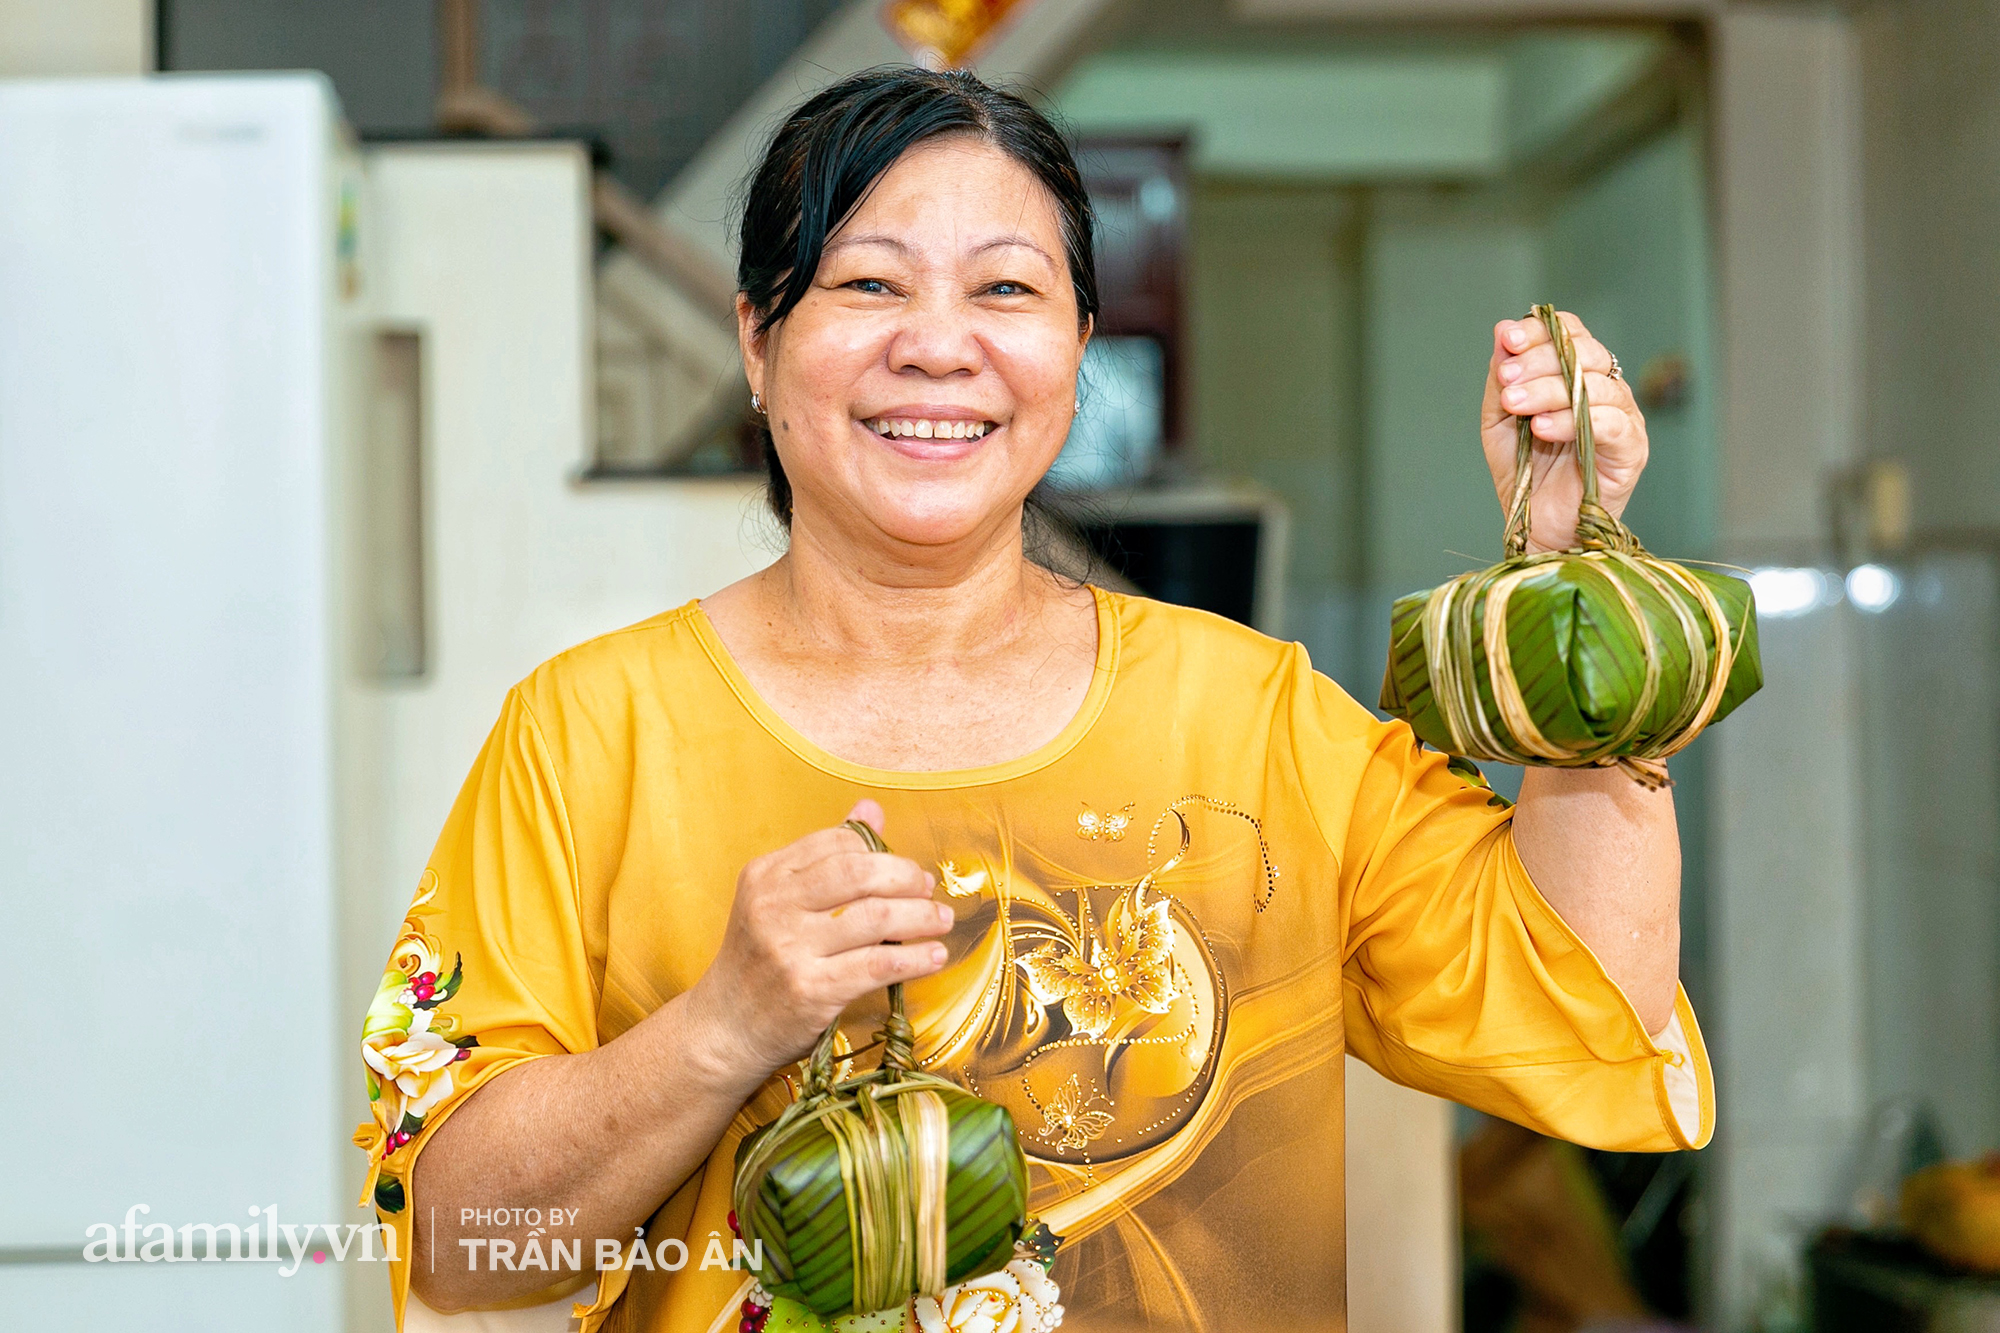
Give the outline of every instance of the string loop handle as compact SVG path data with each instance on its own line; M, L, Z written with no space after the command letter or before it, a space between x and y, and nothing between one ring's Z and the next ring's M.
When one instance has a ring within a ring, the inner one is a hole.
M1614 551L1626 554L1647 554L1634 533L1601 505L1587 387L1572 337L1552 304L1536 304L1529 317L1540 319L1550 332L1576 424L1575 455L1582 485L1574 544L1567 549L1572 553L1593 550ZM1530 532L1535 443L1531 416L1517 416L1517 443L1515 477L1505 532L1505 552L1509 559L1525 555Z

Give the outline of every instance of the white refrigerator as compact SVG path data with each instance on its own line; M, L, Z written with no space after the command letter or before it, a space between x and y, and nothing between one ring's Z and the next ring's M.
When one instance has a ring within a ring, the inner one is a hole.
M306 1257L290 1271L284 1228L367 1221L352 1200L343 1096L359 1014L337 1012L336 749L341 688L339 471L356 189L330 85L305 75L0 81L0 1325L49 1330L330 1330L342 1323L343 1264ZM232 1224L255 1256L230 1261ZM221 1260L208 1262L206 1224L216 1227Z

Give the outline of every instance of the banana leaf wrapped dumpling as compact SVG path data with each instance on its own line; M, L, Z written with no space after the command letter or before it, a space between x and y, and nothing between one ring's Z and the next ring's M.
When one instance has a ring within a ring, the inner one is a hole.
M1390 655L1379 704L1385 711L1409 722L1419 739L1451 754L1506 763L1548 766L1619 766L1650 787L1666 782L1665 760L1761 687L1754 606L1747 583L1720 573L1655 558L1600 505L1586 391L1567 332L1550 306L1535 310L1551 330L1578 424L1578 462L1584 485L1576 546L1561 552L1526 554L1532 441L1527 420L1519 422L1516 481L1504 562L1397 600L1392 611Z
M916 1067L900 984L890 987L890 1014L880 1036L885 1048L880 1068L835 1084L831 1026L809 1060L805 1090L778 1119L747 1136L738 1146L732 1203L743 1240L762 1243L761 1285L772 1294L797 1301L820 1315L861 1314L898 1307L915 1295L937 1296L946 1287L1006 1267L1027 1226L1027 1174L1016 1128L1008 1110ZM871 827L849 823L875 851L887 850Z

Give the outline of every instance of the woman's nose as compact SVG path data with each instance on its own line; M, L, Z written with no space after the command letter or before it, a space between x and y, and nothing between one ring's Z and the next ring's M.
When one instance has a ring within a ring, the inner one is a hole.
M889 349L891 371L918 371L931 378L942 378L956 374L977 374L985 365L985 354L977 336L971 313L960 302L942 298L914 300L906 305Z

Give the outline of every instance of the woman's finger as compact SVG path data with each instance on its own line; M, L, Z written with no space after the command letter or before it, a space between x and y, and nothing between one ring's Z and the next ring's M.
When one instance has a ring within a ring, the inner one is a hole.
M797 889L795 901L806 910L825 910L869 896L929 899L936 880L911 859L888 853L849 852L827 857L798 872L795 878Z
M872 799L861 799L852 807L840 825L816 831L796 840L774 854L780 864L794 868L803 867L833 855L867 849L868 844L862 836L846 825L850 822L862 822L873 828L879 837L883 834L887 820L880 803Z
M1589 336L1579 336L1573 340L1578 366L1585 371L1608 375L1613 365L1611 352L1604 344Z
M1578 316L1568 311L1557 311L1558 317L1571 336L1573 342L1579 342L1592 337L1589 330Z
M867 851L867 845L858 833L842 825L809 833L771 854L769 858L774 868L801 873L821 861L838 856L860 854Z
M1570 401L1569 392L1560 377L1545 376L1507 387L1500 395L1500 405L1508 413L1515 416L1526 416L1568 408Z
M1496 326L1496 340L1498 348L1509 354L1521 354L1537 346L1552 341L1549 332L1537 317L1519 320L1502 320Z
M1607 372L1592 372L1585 375L1586 394L1594 409L1598 407L1610 407L1625 411L1636 411L1636 399L1628 382L1622 378L1614 378Z
M1552 343L1546 340L1519 354L1503 358L1496 367L1496 373L1503 384L1511 384L1547 376L1560 376L1559 361Z
M1593 405L1590 410L1594 442L1614 449L1627 443L1635 434L1631 414L1619 407ZM1574 415L1568 408L1537 414L1531 419L1531 431L1535 439L1550 443L1565 444L1575 442Z
M1511 352L1522 352L1553 340L1540 316L1531 315L1523 319L1500 321L1495 327L1497 345ZM1577 316L1568 311L1558 311L1557 315L1575 343L1591 338L1589 330Z
M1608 450L1619 450L1634 442L1639 436L1632 413L1618 407L1593 405L1590 410L1594 441Z
M1531 418L1531 433L1535 439L1550 443L1566 444L1575 441L1573 414L1566 409L1558 411L1538 414Z
M1569 387L1559 376L1549 375L1509 386L1501 392L1499 403L1506 412L1518 416L1558 411L1568 408L1571 402ZM1585 378L1586 395L1593 407L1607 406L1625 409L1633 405L1628 387L1604 374L1586 373Z
M1503 385L1515 384L1547 376L1560 377L1560 363L1553 344L1545 340L1518 355L1502 358L1495 367L1495 374ZM1579 339L1575 344L1578 365L1584 370L1608 376L1612 363L1610 351L1593 339Z
M849 902L823 913L812 914L810 929L815 951L829 957L863 945L885 941L912 941L937 937L950 931L956 917L950 907L921 899L868 897Z
M852 949L827 959L824 965L826 988L843 1004L878 990L891 983L911 980L932 974L943 968L948 956L944 945L933 941L908 944L874 944Z

